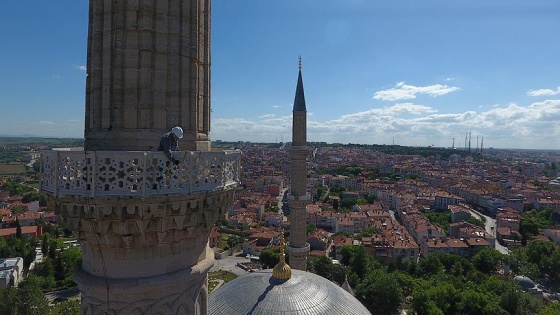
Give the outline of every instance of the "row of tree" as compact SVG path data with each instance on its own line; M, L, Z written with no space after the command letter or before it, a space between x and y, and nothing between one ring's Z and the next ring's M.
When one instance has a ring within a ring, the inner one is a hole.
M452 314L494 315L499 314L537 314L541 315L560 314L560 308L558 303L543 307L532 297L522 291L513 280L503 279L500 273L504 264L509 263L510 258L490 248L481 251L470 260L456 255L438 253L432 254L418 262L408 259L383 264L369 255L363 246L348 246L341 248L339 252L342 256L340 264L333 264L330 258L324 257L310 259L310 268L318 274L340 285L347 278L357 297L373 314L396 314L403 305L417 315ZM532 252L540 250L530 249L531 260L540 256Z
M79 248L65 246L62 239L56 237L49 233L45 233L39 238L24 236L17 236L6 239L0 237L0 258L17 257L23 257L24 263L24 270L29 270L26 278L16 287L10 287L6 289L0 289L0 314L13 315L42 315L50 314L51 309L44 294L51 291L75 287L76 285L73 281L73 270L78 266L81 259L81 252ZM77 301L67 301L58 306L58 314L65 315L75 315L80 314L80 307ZM34 268L30 270L31 264L35 261L36 250L40 246L44 259L40 262L36 262Z

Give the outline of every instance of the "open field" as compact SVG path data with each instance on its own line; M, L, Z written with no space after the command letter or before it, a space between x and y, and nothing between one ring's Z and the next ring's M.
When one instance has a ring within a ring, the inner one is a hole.
M227 283L233 280L238 277L236 275L230 272L224 271L220 271L216 272L211 272L209 273L208 284L208 291L211 292L215 289L220 285Z
M0 164L0 175L8 175L21 173L25 172L25 165L23 164Z

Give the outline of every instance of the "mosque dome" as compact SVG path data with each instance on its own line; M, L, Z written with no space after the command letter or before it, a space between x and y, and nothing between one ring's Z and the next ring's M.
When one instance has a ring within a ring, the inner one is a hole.
M535 283L529 278L524 276L515 276L514 279L523 289L523 290L527 290L532 289L535 287Z
M358 315L370 313L359 301L348 292L325 278L311 273L298 270L291 270L291 277L287 279L278 279L271 275L273 271L269 269L250 273L234 280L217 289L209 295L208 314L213 315L263 314L270 315L278 314L287 315L304 314L308 315L319 314L354 314Z

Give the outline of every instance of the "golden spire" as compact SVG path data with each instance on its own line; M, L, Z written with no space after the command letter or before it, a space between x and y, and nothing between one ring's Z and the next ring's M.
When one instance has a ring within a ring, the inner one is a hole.
M273 277L279 280L287 280L291 278L291 269L285 260L285 249L286 243L285 243L283 230L280 230L281 235L280 238L280 259L277 265L273 268L273 272L272 277Z

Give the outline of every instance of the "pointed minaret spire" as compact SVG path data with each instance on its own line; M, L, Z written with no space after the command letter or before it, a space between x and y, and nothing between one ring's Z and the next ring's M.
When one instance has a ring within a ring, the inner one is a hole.
M306 111L305 97L304 93L302 75L301 71L302 67L302 60L300 55L299 57L298 67L299 69L298 80L296 89L296 93L294 101L293 111Z

